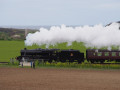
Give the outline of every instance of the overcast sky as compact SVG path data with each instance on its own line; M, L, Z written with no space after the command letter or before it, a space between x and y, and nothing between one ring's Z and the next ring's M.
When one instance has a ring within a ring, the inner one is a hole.
M0 0L0 26L5 25L59 25L63 24L68 25L86 25L105 24L116 21L120 21L120 0Z

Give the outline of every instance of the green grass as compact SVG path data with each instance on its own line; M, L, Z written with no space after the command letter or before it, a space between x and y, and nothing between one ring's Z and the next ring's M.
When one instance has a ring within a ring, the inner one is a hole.
M46 63L36 64L36 67L40 68L41 67L55 68L70 68L83 69L102 69L100 70L109 69L120 69L120 65L118 64L114 65L116 64L104 64L106 65L100 64L96 64L86 63L78 64L77 62L69 63L68 62L64 63L59 62L55 63L47 63L49 62Z
M8 61L11 59L9 58L14 58L19 55L21 54L19 52L21 48L24 48L24 44L23 41L0 41L0 61Z
M34 67L39 68L51 68L66 69L89 69L90 71L90 69L94 70L92 69L97 70L114 70L118 69L119 70L120 69L120 65L119 64L115 65L111 64L107 65L95 64L89 64L81 63L83 64L78 64L74 62L75 63L69 63L71 64L67 63L60 63L62 62L55 63L51 63L51 64L47 62L48 63L44 63L36 64L36 66ZM0 64L0 67L6 67L10 68L8 67L17 68L22 68L22 66L19 66L18 63L13 63L15 64L8 63L10 64ZM23 68L32 68L29 66L23 66Z
M10 58L15 58L15 57L20 55L20 50L25 48L24 41L0 41L0 62L3 62L1 61L6 62L10 60ZM38 47L34 45L33 47L27 47L30 48L36 48Z
M39 46L35 45L31 46L25 46L24 41L0 41L0 62L9 62L10 60L10 58L15 58L15 57L20 55L20 50L26 48L30 49L43 48L45 49L46 48L45 45ZM113 64L107 65L95 64L91 64L86 61L84 63L80 64L74 63L70 63L72 64L58 62L57 64L53 63L52 64L48 63L47 63L44 65L42 64L36 66L40 67L48 67L63 68L83 68L81 69L86 68L84 69L88 68L103 69L120 69L120 65L111 65ZM84 53L86 53L86 48L83 43L81 43L73 42L71 46L67 46L67 43L63 43L57 44L53 46L52 45L48 48L52 48L65 49L72 49L79 50ZM15 67L19 65L17 64L12 65L10 64L3 64L5 65L0 65L0 66L4 66L8 67L6 66Z

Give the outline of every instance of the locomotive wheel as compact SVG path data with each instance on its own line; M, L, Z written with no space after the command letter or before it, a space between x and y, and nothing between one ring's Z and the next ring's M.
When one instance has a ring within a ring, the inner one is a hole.
M60 62L65 63L67 61L65 60L60 60Z
M52 60L47 61L50 63L52 63Z
M78 60L78 64L81 64L83 62L80 60Z
M104 62L104 60L101 60L100 63L103 64Z

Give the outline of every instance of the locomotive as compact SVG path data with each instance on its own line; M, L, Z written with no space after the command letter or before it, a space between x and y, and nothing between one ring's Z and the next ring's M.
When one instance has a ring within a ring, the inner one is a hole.
M24 50L21 50L21 55L16 58L18 61L19 59L19 62L26 60L29 62L30 61L39 60L40 61L44 60L46 62L47 61L51 63L52 61L53 60L57 62L66 62L67 61L72 62L76 62L80 63L84 61L84 53L82 53L78 50L75 50L71 49L67 50L53 49L40 49L42 48L37 49L33 49L29 50L25 48Z
M109 50L93 49L87 49L86 51L86 55L78 50L68 49L69 50L53 49L40 49L42 48L27 50L29 49L24 48L26 49L20 51L21 55L16 58L19 62L24 61L25 61L25 60L29 62L32 61L38 60L40 61L44 60L44 62L45 62L49 61L47 62L52 63L53 59L56 62L76 62L81 63L85 61L86 59L89 62L93 63L98 62L96 63L100 62L98 63L104 63L106 59L109 62L113 61L120 62L120 51L118 50Z

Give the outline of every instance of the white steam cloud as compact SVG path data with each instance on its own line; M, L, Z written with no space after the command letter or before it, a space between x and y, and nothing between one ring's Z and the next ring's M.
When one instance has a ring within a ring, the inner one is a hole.
M59 43L68 42L68 45L72 45L70 44L74 41L80 42L84 42L86 46L93 47L101 48L102 47L120 46L120 35L119 24L117 23L113 23L109 26L106 26L106 27L100 24L98 25L92 26L74 27L76 28L70 27L66 27L65 25L61 25L61 27L57 26L53 26L48 30L44 28L40 28L40 30L34 33L33 34L29 33L26 38L25 43L28 46L30 46L34 44L41 45L45 44L48 45L56 45L54 44Z

